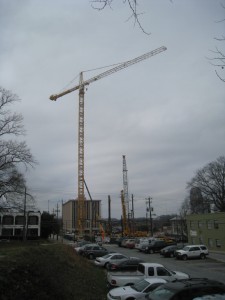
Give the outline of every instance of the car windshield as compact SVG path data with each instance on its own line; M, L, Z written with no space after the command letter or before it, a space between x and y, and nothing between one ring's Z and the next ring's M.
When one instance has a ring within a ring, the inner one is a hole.
M178 291L167 287L161 286L152 291L148 294L148 300L167 300L171 299L171 297Z
M145 281L147 280L143 280L139 282L132 286L130 287L136 291L141 292L146 289L149 285L149 282Z
M187 246L186 246L182 249L185 251L189 251L189 247Z

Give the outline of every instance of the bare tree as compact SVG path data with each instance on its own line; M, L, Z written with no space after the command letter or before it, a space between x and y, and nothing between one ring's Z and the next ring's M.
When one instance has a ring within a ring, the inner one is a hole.
M130 9L131 14L128 18L128 20L133 19L134 21L134 26L137 24L143 33L150 35L150 33L146 32L141 23L140 19L140 15L144 14L142 13L144 12L139 12L138 7L138 0L122 0L125 5L128 5L129 11ZM91 2L93 8L99 10L99 11L104 10L107 6L111 8L112 8L112 6L113 0L92 0Z
M197 214L200 213L205 213L210 211L210 204L202 195L202 193L199 187L192 187L190 191L190 207L191 213Z
M190 200L188 196L184 199L184 200L182 204L181 203L180 212L179 210L181 218L185 219L187 215L191 212L190 205Z
M195 188L201 191L202 198L205 206L207 208L209 204L214 205L215 209L224 212L225 210L225 157L221 156L215 161L208 164L204 167L196 172L196 174L188 184L187 182L187 188L191 189Z
M215 50L211 50L214 56L213 58L209 58L209 59L212 63L212 65L216 67L215 72L218 77L221 81L225 82L225 75L222 73L224 73L225 65L225 53L221 48L215 47ZM223 35L220 37L215 37L214 39L219 42L225 43L225 36ZM225 18L221 20L217 21L217 23L225 22ZM225 12L225 5L221 3L221 5Z
M24 141L12 140L11 137L19 136L25 134L24 128L22 123L23 119L22 115L16 113L10 112L9 106L20 100L19 99L18 96L0 87L0 208L5 207L15 206L17 203L20 207L20 198L24 197L24 193L26 189L26 183L24 175L22 172L22 166L26 171L29 167L33 167L37 163L33 157L29 149ZM8 136L11 138L7 140Z

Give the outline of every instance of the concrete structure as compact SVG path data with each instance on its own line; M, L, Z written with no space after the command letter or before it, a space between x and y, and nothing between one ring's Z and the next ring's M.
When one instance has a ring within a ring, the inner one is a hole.
M195 214L186 216L188 232L188 242L191 244L204 244L210 249L208 250L216 251L220 252L225 251L225 212L219 212L217 213Z
M91 230L93 234L98 233L100 229L99 226L101 218L101 200L85 200L85 216L84 233L89 234ZM77 224L78 208L78 201L76 200L68 200L67 202L62 205L62 210L63 232L66 233L77 233L78 229L77 227L76 229Z
M0 215L0 238L15 239L25 237L29 239L30 238L36 238L40 237L41 231L41 214L42 213L38 212L29 211L24 214L25 213L11 212L1 212Z

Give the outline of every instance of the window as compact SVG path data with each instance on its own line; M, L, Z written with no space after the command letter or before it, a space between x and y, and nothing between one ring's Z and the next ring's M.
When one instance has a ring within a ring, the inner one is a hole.
M36 237L38 236L38 229L28 229L27 234L27 236L31 236Z
M215 229L219 229L219 224L218 220L214 220L214 227Z
M195 228L195 221L190 221L190 228L193 229Z
M165 268L161 267L157 267L157 275L160 276L169 276L170 274Z
M189 250L190 252L195 251L199 251L201 249L198 247L191 247Z
M29 216L28 219L28 224L31 225L38 225L39 221L39 218L36 216Z
M208 239L208 244L210 248L213 248L213 239L211 238Z
M211 220L208 220L207 223L207 227L208 229L212 229L213 227L213 223L215 223Z
M202 244L203 244L203 237L201 235L199 238L199 243Z
M16 227L14 234L16 236L22 236L23 234L23 229L17 228Z
M153 267L149 267L148 270L148 275L150 276L154 276L154 268Z
M13 229L11 229L3 228L2 231L2 236L13 236Z
M3 225L13 225L14 221L14 220L13 216L8 215L4 215L6 216L3 216Z
M204 222L201 220L199 220L198 223L198 228L203 228Z
M216 239L216 247L221 247L221 241L218 239Z
M15 224L18 225L24 225L25 218L23 217L25 216L16 216L15 219Z

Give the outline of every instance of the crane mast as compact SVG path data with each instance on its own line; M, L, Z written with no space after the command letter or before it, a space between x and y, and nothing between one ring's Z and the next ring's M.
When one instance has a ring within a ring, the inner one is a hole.
M124 200L125 204L126 216L129 224L129 203L128 186L128 181L127 172L126 159L125 155L121 156L123 157L123 186Z
M124 192L122 189L121 193L121 197L122 211L122 220L123 228L123 232L125 235L129 235L127 234L129 233L127 220L126 207L124 196Z
M80 73L80 80L79 84L72 88L64 91L60 93L51 95L49 99L55 101L59 98L74 91L79 90L79 106L78 135L78 206L77 219L76 225L79 230L79 232L82 236L84 230L85 214L85 206L84 183L84 94L85 94L84 90L85 86L91 83L101 79L123 69L128 67L141 61L151 57L164 51L168 49L163 46L154 50L153 50L133 59L120 64L117 66L87 80L83 82L83 72Z

